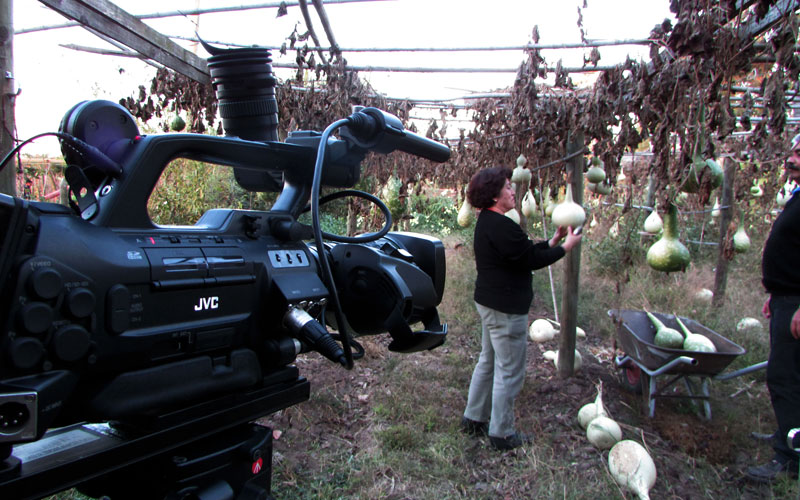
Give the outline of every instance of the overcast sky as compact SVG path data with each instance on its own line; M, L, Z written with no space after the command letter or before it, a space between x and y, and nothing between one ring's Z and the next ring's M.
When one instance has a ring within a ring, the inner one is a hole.
M341 48L380 47L458 47L517 46L530 42L533 26L538 26L541 44L579 43L578 8L585 0L386 0L325 5L336 40ZM14 74L20 93L15 104L19 138L24 139L40 132L56 130L63 115L73 105L85 99L103 98L114 101L135 93L139 84L148 84L155 70L142 62L128 58L96 55L63 48L59 44L113 48L95 36L78 27L16 35L14 41ZM286 16L276 18L277 8L204 15L199 19L187 16L148 20L147 24L165 35L190 37L197 31L206 40L248 45L280 46L302 18L299 8L293 5ZM513 73L468 74L438 73L361 73L378 91L390 97L421 99L455 98L473 92L486 92L513 84ZM583 9L583 25L588 39L645 39L654 25L670 15L667 0L586 0L587 8ZM525 57L520 51L487 52L393 53L344 53L350 65L455 68L516 68ZM266 3L255 0L222 1L218 0L116 0L116 5L134 15L199 8ZM34 0L14 0L14 30L64 23L66 19ZM617 64L628 54L637 59L648 57L644 47L600 47L601 65ZM565 66L581 66L583 49L544 51L545 60L554 65L561 57ZM310 5L314 25L323 45L329 45L318 17ZM49 149L44 140L24 151L32 153ZM272 54L275 62L293 62L294 57ZM206 58L208 54L200 47L197 54ZM188 42L175 40L188 48Z

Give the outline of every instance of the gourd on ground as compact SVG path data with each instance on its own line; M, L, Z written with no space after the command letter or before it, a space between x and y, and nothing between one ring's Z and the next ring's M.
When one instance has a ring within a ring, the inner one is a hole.
M713 299L714 295L712 291L706 288L702 288L697 291L694 295L695 300L699 303L706 304L710 303Z
M600 416L608 416L607 410L605 408L602 401L602 380L597 386L597 395L594 401L584 405L579 409L577 417L578 422L582 429L586 429L592 420Z
M607 416L598 416L590 421L586 429L586 434L589 441L597 448L601 450L609 449L622 439L622 431L618 423L614 420Z
M531 324L529 328L529 336L532 341L537 342L543 342L552 340L557 332L556 328L546 319L536 319Z
M558 351L547 350L542 354L544 358L549 360L553 362L557 369L558 367ZM573 370L577 371L581 368L582 364L582 357L579 351L576 349L574 352L574 359Z
M657 476L656 466L651 456L643 446L632 440L622 440L615 444L609 453L608 460L609 471L615 481L623 487L636 494L640 500L649 500L649 490L654 486Z

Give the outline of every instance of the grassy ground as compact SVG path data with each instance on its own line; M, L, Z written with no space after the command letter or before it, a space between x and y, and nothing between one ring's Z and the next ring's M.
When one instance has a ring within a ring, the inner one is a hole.
M502 454L490 449L486 441L462 435L457 425L465 403L467 385L479 350L479 322L471 297L474 268L470 245L458 239L447 239L448 265L446 296L439 310L451 329L446 345L430 352L407 355L389 354L381 337L363 339L368 355L348 373L313 355L303 359L298 367L312 382L312 399L263 420L281 433L275 444L274 495L278 498L441 499L548 498L635 498L615 485L606 469L607 453L592 448L575 419L579 407L595 398L596 383L603 382L604 400L612 416L622 425L625 438L638 440L649 448L658 469L658 479L650 495L654 498L797 498L798 484L786 480L766 487L742 480L743 468L772 457L768 443L750 438L750 432L772 432L774 423L762 372L725 381L710 382L712 420L705 421L689 399L658 399L654 418L647 418L642 397L622 389L613 360L617 353L615 328L606 311L616 308L647 309L690 317L748 349L748 354L738 357L726 370L735 370L766 359L768 350L766 332L737 333L736 324L742 316L758 317L764 296L759 284L758 251L740 255L731 265L727 299L721 308L696 303L691 292L702 287L713 288L713 256L700 261L685 273L666 275L654 272L634 259L630 268L605 271L589 238L585 242L579 303L579 324L589 336L578 344L585 362L580 372L568 379L560 379L551 363L540 356L545 349L558 349L558 337L549 344L529 344L526 382L517 404L518 428L535 434L535 444ZM530 317L553 317L549 275L545 270L535 273L536 297ZM553 269L558 298L562 269L556 264Z

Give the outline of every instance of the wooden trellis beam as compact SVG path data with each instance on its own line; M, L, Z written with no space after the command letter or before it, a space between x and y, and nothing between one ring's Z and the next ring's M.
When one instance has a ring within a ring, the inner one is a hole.
M211 83L205 60L181 47L174 42L107 0L40 0L40 2L66 17L78 21L83 25L104 35L161 64L202 83Z
M280 8L283 3L287 6L297 6L300 0L288 0L284 2L274 2L235 6L174 11L159 13L153 13L134 16L138 19L152 19L174 17L180 17L219 13L272 8ZM14 31L16 35L34 32L43 31L81 26L80 22L70 22L61 24L42 26L22 29ZM359 2L367 2L388 1L386 0L326 0L326 4L339 4Z

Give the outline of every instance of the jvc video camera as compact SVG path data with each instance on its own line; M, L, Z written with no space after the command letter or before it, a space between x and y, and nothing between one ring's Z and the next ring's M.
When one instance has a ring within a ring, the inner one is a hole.
M320 187L351 188L360 177L360 163L368 152L389 153L397 149L442 163L450 157L448 147L406 131L396 117L375 108L362 108L323 131L295 131L283 143L277 140L277 109L269 53L261 49L215 50L208 61L226 133L224 137L193 134L141 135L129 111L115 103L97 100L80 103L67 112L57 133L68 167L65 174L72 195L69 206L0 196L0 498L37 498L74 486L89 494L123 498L271 498L271 429L250 423L260 417L309 399L310 387L293 363L299 353L314 351L350 368L357 335L390 334L390 350L409 352L431 349L444 343L447 326L440 323L436 308L442 299L445 276L444 248L439 240L419 234L388 232L389 225L377 233L348 238L322 234L318 221ZM193 226L158 226L148 217L147 200L165 167L178 157L231 167L240 186L252 191L281 192L270 211L211 209ZM310 201L313 222L310 227L297 220Z

